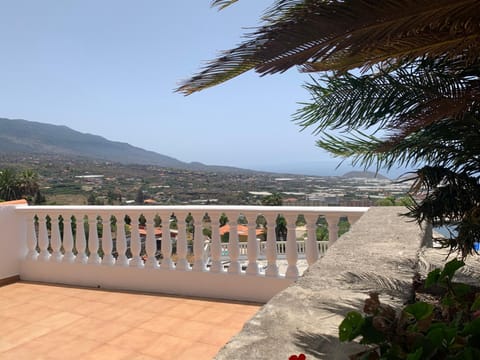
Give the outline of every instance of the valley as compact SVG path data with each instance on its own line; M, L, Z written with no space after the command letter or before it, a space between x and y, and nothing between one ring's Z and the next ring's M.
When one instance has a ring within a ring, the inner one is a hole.
M281 197L283 205L310 206L373 206L381 199L390 198L399 199L405 196L410 186L408 182L397 182L384 178L367 178L363 173L352 173L347 176L309 176L248 171L210 171L179 169L150 165L124 164L102 160L62 155L53 155L13 154L0 154L0 168L13 168L17 170L31 169L38 173L40 189L45 198L45 203L51 205L122 205L141 204L164 205L199 204L234 205L260 205L266 196L277 194Z

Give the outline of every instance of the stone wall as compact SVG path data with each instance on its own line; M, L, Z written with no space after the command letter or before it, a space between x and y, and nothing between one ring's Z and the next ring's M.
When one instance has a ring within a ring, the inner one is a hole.
M424 240L425 232L414 222L399 215L407 210L401 207L374 207L361 217L349 231L330 247L326 255L310 268L297 282L275 296L245 325L242 331L220 350L215 359L266 359L287 360L291 354L305 353L308 359L348 359L348 355L362 349L361 345L338 343L338 327L347 312L354 310L361 310L369 292L374 291L380 293L381 301L399 308L411 295L411 280L417 268L419 250Z

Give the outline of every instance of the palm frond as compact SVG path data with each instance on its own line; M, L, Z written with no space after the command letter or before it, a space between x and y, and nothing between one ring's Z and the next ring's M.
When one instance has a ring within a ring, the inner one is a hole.
M355 164L385 166L389 169L395 161L405 165L414 165L427 161L436 164L453 166L457 169L474 168L479 165L476 154L480 153L480 147L476 136L480 135L480 124L476 119L480 113L480 105L477 100L480 94L478 67L459 68L457 62L443 59L431 60L427 58L408 63L391 65L368 74L360 76L348 73L323 77L318 81L314 80L305 86L311 94L311 101L298 110L293 119L304 129L313 128L313 133L323 136L317 145L339 157L352 157ZM381 138L367 136L356 130L365 129L370 133L379 129L383 129ZM340 136L326 136L329 132L338 130L350 135L345 137Z
M212 7L218 7L220 11L221 10L237 2L239 0L213 0L211 4Z
M463 172L470 175L477 173L480 168L480 123L476 121L451 119L435 123L409 135L395 143L386 133L381 137L367 134L357 131L350 131L346 134L334 135L327 132L322 133L321 138L317 141L317 145L337 157L350 158L353 165L361 166L366 168L374 166L379 170L383 168L389 170L395 165L406 166L415 166L426 163L441 167L448 167L455 172Z
M410 212L406 214L420 222L427 221L436 226L441 226L445 225L454 226L456 235L452 234L451 238L447 239L446 243L452 251L459 250L464 258L473 252L473 243L480 241L480 184L477 177L463 172L456 172L444 167L426 166L417 171L417 178L411 189L417 196L421 195L422 201L409 208Z
M334 1L312 0L295 1L278 0L264 16L265 24L249 35L244 43L228 52L229 57L222 56L207 65L202 72L182 84L177 91L187 94L221 83L245 71L252 69L263 75L285 71L294 66L302 66L305 71L347 70L361 66L367 68L392 58L403 62L412 60L420 56L459 58L469 64L480 56L480 3L476 0L434 0L384 0L380 2L372 0L354 0ZM213 1L218 6L229 5L232 1Z
M225 52L215 61L207 64L206 69L201 72L182 84L176 91L188 95L198 90L199 87L204 88L211 87L224 82L237 76L253 68L257 63L255 59L249 55L249 50L252 44L248 43L241 47L237 48L235 52L229 51Z
M363 292L369 292L374 291L392 295L404 292L409 292L408 282L398 279L381 275L381 274L369 272L346 272L341 274L343 280L352 287L360 290ZM404 265L406 268L414 265L407 262Z

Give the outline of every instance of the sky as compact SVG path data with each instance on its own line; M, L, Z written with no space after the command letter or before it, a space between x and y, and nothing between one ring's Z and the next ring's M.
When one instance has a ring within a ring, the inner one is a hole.
M282 74L262 77L250 72L223 84L186 97L173 91L181 81L196 73L206 61L214 59L222 50L228 50L242 41L242 36L260 24L259 18L273 0L243 0L222 11L210 7L210 0L14 0L2 2L0 16L0 117L20 119L67 126L78 131L102 136L110 140L123 142L189 162L196 161L211 165L226 165L266 171L284 171L318 175L341 174L351 169L346 164L335 170L340 161L314 145L316 138L307 130L302 131L292 120L292 115L310 96L302 86L310 77L293 69Z

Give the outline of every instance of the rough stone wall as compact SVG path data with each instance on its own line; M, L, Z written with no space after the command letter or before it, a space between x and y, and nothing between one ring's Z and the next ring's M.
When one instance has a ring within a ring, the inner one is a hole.
M220 360L245 359L286 359L293 354L305 353L308 359L348 359L348 355L362 349L361 345L338 343L338 327L347 312L353 310L361 310L369 292L374 291L380 293L381 301L399 307L411 296L411 280L416 270L419 250L422 244L424 232L416 223L399 215L407 210L401 207L374 207L361 217L346 234L330 247L326 255L304 273L303 277L273 298L244 326L243 330L221 349L215 358Z

